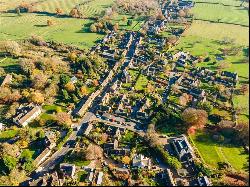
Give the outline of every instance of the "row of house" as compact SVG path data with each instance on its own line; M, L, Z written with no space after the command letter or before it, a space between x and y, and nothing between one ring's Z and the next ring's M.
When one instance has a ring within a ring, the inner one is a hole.
M23 127L27 126L30 122L38 117L42 112L41 107L33 104L30 104L26 106L21 105L16 111L16 114L13 119L13 122L18 125Z
M193 172L197 171L196 170L194 162L195 158L196 158L195 155L194 151L187 138L185 135L181 135L181 136L174 138L171 142L171 144L174 148L176 154L181 163L189 170L190 170ZM198 177L189 183L196 186L211 186L211 182L209 180L207 176L201 176L203 177Z

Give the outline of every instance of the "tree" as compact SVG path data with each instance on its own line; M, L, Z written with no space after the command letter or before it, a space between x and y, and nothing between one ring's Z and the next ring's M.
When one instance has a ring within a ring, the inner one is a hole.
M73 62L75 62L77 59L77 54L74 52L70 52L68 56L69 59Z
M98 80L94 79L96 80L93 80L93 84L96 88L99 84Z
M133 22L132 20L128 20L127 25L128 26L132 26Z
M15 144L10 144L6 142L2 143L0 145L0 158L4 158L2 157L7 155L15 158L18 157L19 153L20 155L20 150L18 146Z
M240 88L240 92L244 95L249 92L249 85L247 84L242 84Z
M128 21L126 16L123 16L122 21L127 23L127 21Z
M11 55L15 56L19 56L21 54L21 50L22 50L20 46L17 42L13 41L6 41L2 42L2 44L4 49L3 50Z
M59 125L65 126L69 127L72 123L72 121L70 116L71 115L65 112L58 112L56 115L56 120Z
M147 92L150 94L154 93L155 89L155 88L152 84L148 83L147 88Z
M28 74L32 74L32 73L35 69L36 68L33 60L29 59L22 59L19 61L19 65L20 65L22 70L26 73Z
M21 16L20 8L18 7L17 6L16 11L17 15L20 16Z
M59 8L56 8L55 10L57 15L61 15L63 12L63 10Z
M67 91L70 92L74 92L76 88L75 87L73 83L71 82L69 82L64 86Z
M182 167L182 165L178 159L173 156L169 156L168 159L168 165L173 168L177 170L177 169L181 169Z
M3 67L0 67L0 78L2 76L6 76L6 73Z
M179 16L181 17L185 17L186 15L185 11L181 9L179 12Z
M233 121L225 120L221 120L223 121L219 122L218 127L219 127L219 131L225 136L229 138L231 138L235 136L236 134L236 129L234 128L235 124Z
M163 14L162 13L161 11L157 16L156 19L160 20L164 20L165 18Z
M186 106L188 102L192 99L191 96L186 93L183 93L181 97L180 95L179 101L180 105L185 106Z
M103 157L103 151L101 147L97 145L92 144L88 144L90 145L88 146L86 151L85 158L88 160L93 160L102 159Z
M72 16L74 18L78 18L80 16L79 13L78 9L74 8L70 11L70 16Z
M11 95L11 90L9 88L5 87L0 87L0 103L4 103L8 102L9 98L9 95Z
M125 164L129 165L130 163L130 158L128 156L124 156L122 159L122 162Z
M70 98L68 93L67 90L63 89L62 88L62 93L65 100L68 100Z
M207 112L203 110L197 110L193 108L188 108L184 110L182 114L182 119L189 129L189 127L203 128L206 123L207 123L208 117Z
M25 181L26 178L25 171L21 170L21 171L15 168L10 172L9 176L10 182L10 184L13 186L19 186L21 182Z
M4 155L2 158L5 166L8 170L8 172L10 172L16 167L17 163L17 161L15 157L7 155Z
M237 129L238 129L238 133L237 133L240 140L242 140L245 145L249 146L249 121L248 123L244 122L239 122Z
M80 90L81 94L84 96L86 96L88 93L87 85L86 87L85 85L81 87Z
M48 78L46 74L42 73L38 73L31 77L32 85L33 88L36 89L40 89L40 90L44 89L44 88L46 85Z
M16 110L19 106L19 103L17 102L15 102L10 106L8 111L5 115L6 118L10 118L16 114Z
M53 25L53 21L51 20L47 20L47 26L52 26Z
M113 27L113 29L116 33L119 29L119 24L117 23L115 23Z
M197 106L198 110L199 109L205 110L209 115L212 111L213 109L213 106L209 103L211 102L199 102Z
M98 32L97 31L97 28L95 24L92 24L90 27L90 31L94 33Z
M29 98L30 102L33 102L37 104L43 104L45 99L42 93L38 92L35 92L31 93L31 94Z

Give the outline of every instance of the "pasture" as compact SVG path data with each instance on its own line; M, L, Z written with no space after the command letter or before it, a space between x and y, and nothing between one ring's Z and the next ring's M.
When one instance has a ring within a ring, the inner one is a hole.
M22 3L36 3L44 1L42 0L0 0L0 12L2 11L6 11L15 9L16 7Z
M218 167L217 163L220 162L224 162L229 163L232 167L234 169L238 171L245 171L248 167L248 154L245 153L243 148L241 147L236 147L232 145L226 144L227 145L217 143L212 139L211 135L203 133L204 132L199 132L194 135L190 136L192 142L198 150L198 151L204 162L212 168L216 168Z
M68 14L71 10L73 8L77 6L78 6L81 11L84 15L86 17L98 16L102 14L103 10L104 11L111 6L114 2L114 0L90 0L92 1L86 0L46 0L36 5L36 9L39 11L43 11L51 13L55 13L55 9L58 8L62 9L63 11L63 13Z
M231 24L242 25L247 27L249 25L248 20L248 9L244 7L239 6L240 4L238 0L238 2L233 0L229 1L230 0L226 1L224 5L222 0L220 3L216 4L215 5L213 1L207 0L209 1L197 2L196 2L195 6L192 10L195 19L206 21L217 22Z
M114 0L101 0L103 1L95 0L90 1L86 0L36 0L34 5L35 9L41 13L23 13L19 16L13 13L4 13L0 14L0 21L1 25L0 32L0 40L19 40L26 39L33 35L38 35L42 37L46 40L51 40L77 46L77 47L86 49L90 48L94 45L96 41L103 38L103 35L89 32L89 26L94 22L88 17L100 16L107 8L111 6ZM63 14L69 14L70 10L76 6L77 4L83 10L85 19L78 19L62 16L57 16L54 14L57 7L63 10ZM6 9L14 9L19 3L19 1L14 4L14 0L9 1L3 0L2 4L4 4ZM51 20L53 24L52 26L47 26L47 20Z
M85 19L64 18L49 16L43 14L27 13L21 15L23 16L17 16L16 14L8 13L0 15L0 19L1 24L0 33L0 40L19 40L28 38L33 35L38 35L42 37L46 40L51 40L77 46L81 48L89 48L94 45L96 40L101 39L103 35L88 32L89 25L93 22ZM53 24L52 26L47 26L47 20L52 20Z

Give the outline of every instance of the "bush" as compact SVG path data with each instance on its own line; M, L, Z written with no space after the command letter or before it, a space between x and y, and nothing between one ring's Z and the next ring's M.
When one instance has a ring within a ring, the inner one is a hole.
M203 164L201 163L197 163L196 161L195 165L198 171L199 172L200 172L204 175L209 177L210 176L214 173L213 172Z
M175 169L180 169L182 166L180 162L177 158L174 157L169 155L162 147L158 145L159 146L154 147L156 148L156 152L162 157L164 162L172 168Z

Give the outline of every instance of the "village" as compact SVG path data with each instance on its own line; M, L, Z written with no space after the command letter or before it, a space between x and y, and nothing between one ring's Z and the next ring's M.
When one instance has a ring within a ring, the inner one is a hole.
M187 133L196 131L199 127L191 126L188 130L178 126L184 113L192 108L193 111L203 111L204 116L208 116L204 126L211 131L215 131L218 138L222 137L215 125L223 120L231 121L236 127L238 116L232 98L239 80L238 74L222 70L213 71L205 67L200 67L199 64L206 62L206 58L192 55L184 50L165 50L173 47L181 34L187 27L172 32L176 40L170 41L160 35L170 28L169 24L187 24L193 20L187 13L196 3L189 1L180 0L173 4L165 1L161 1L161 7L162 15L153 20L146 21L141 31L110 32L100 41L88 51L57 46L57 51L66 51L60 58L70 63L70 76L60 76L58 81L59 89L63 90L60 95L60 107L51 108L43 104L47 97L41 100L34 93L33 100L22 99L26 102L15 108L15 114L10 117L15 125L23 129L38 125L42 126L44 133L36 132L36 137L32 144L39 148L32 163L33 167L28 172L28 178L22 185L37 186L53 186L74 185L95 186L112 185L125 186L130 185L195 186L212 186L219 174L208 169L197 152L195 145L191 141ZM16 75L6 74L1 84L1 88L14 87L18 79ZM17 142L25 148L30 146L22 144L24 133L7 140L1 139L1 143L12 145ZM162 133L160 120L166 120L170 125L170 134ZM0 131L8 130L10 120L0 122ZM35 46L43 46L49 52L55 46L46 42ZM221 116L212 112L216 110L223 111L229 115ZM171 128L176 130L171 123L176 123L179 133L172 133ZM161 112L169 112L169 116L163 118ZM58 62L58 67L64 68L64 63ZM27 158L22 156L23 163L28 163ZM94 61L98 61L96 68L91 65ZM52 119L51 115L57 115L57 120ZM179 14L180 10L184 12L185 16ZM36 67L43 66L37 62ZM51 68L55 75L58 73ZM78 69L86 73L81 74ZM46 121L42 120L45 115ZM91 60L87 62L88 56ZM20 156L20 152L16 156Z

